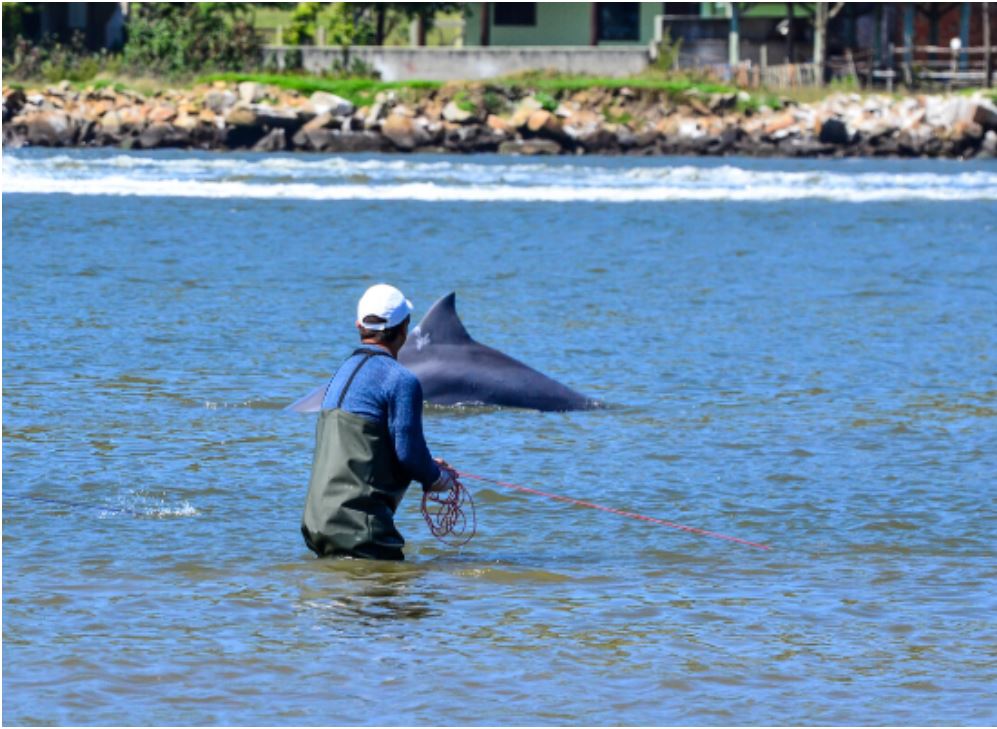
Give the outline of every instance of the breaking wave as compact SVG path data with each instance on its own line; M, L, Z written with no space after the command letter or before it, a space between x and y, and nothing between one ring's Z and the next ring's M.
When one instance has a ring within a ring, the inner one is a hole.
M762 168L756 163L692 164L667 160L583 161L556 159L548 161L490 158L486 161L394 157L382 159L317 156L271 156L183 154L41 154L7 153L3 161L3 191L11 193L231 199L284 199L325 201L370 200L436 202L574 202L769 201L813 199L845 202L997 200L997 172L948 168L927 172L922 169L872 172L827 163L810 168L788 162L783 169Z

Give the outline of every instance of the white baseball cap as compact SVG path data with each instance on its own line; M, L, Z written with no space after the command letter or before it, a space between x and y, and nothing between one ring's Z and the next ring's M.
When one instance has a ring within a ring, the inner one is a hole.
M401 291L389 284L378 284L369 288L359 300L357 310L358 323L366 329L373 331L382 331L399 325L410 315L414 308L411 302L405 298ZM368 316L375 316L387 321L381 323L366 323L362 320Z

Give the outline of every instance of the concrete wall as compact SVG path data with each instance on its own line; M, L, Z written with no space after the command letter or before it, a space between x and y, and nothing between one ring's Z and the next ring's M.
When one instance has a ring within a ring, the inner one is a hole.
M479 80L526 71L552 69L565 73L614 77L634 75L646 69L648 62L647 47L549 47L499 47L451 48L365 47L349 47L349 60L359 59L379 72L384 81L427 80ZM302 64L308 71L319 72L333 68L334 64L343 62L343 50L337 47L309 47L265 46L266 63L282 68L286 65L287 52L301 53Z

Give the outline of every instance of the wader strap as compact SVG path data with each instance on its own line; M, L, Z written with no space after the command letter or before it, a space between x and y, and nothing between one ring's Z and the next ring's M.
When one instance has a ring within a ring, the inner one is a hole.
M375 351L363 349L356 349L351 356L363 355L363 358L351 374L344 387L339 397L336 408L341 409L343 403L346 395L360 369L372 358L376 356L391 356L389 353L381 351Z

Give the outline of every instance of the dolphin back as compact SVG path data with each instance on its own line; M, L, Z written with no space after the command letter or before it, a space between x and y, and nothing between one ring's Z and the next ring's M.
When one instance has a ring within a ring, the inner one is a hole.
M438 405L476 404L506 406L547 411L583 410L597 407L598 403L507 355L472 339L456 312L455 293L451 293L436 302L423 319L411 332L408 340L399 354L399 361L414 373L420 381L426 400Z

